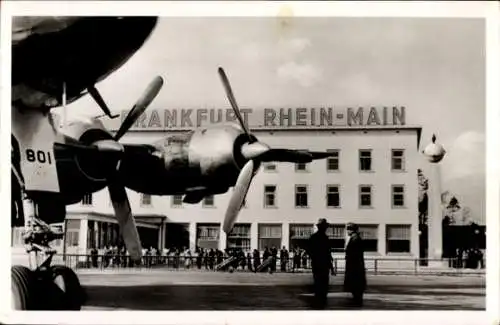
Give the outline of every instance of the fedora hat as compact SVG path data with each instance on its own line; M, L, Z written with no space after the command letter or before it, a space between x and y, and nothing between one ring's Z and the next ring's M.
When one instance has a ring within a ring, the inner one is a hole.
M319 227L324 226L322 227L327 227L328 225L328 223L326 219L324 218L320 218L317 223L318 228Z
M350 222L349 222L346 227L347 230L350 230L357 231L359 228L357 224Z

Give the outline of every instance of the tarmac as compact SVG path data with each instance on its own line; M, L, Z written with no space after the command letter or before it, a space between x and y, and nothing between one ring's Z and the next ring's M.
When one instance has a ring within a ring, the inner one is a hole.
M312 275L308 273L280 273L222 272L187 270L178 271L162 269L140 270L114 269L98 270L83 270L77 270L80 281L86 292L87 297L83 310L204 310L312 310ZM367 275L368 288L364 296L364 310L485 310L486 300L485 278L477 276L405 275L372 275ZM342 291L343 273L330 278L327 310L350 310L350 294Z

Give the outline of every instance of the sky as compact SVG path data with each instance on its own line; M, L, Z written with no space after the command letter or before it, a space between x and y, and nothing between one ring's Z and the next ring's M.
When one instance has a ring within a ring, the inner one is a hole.
M406 106L406 124L422 126L421 151L429 142L434 132L447 153L441 164L442 189L454 193L462 204L471 208L473 217L485 221L485 49L484 22L479 19L445 18L432 18L266 17L216 18L194 17L188 18L170 17L160 19L157 27L141 49L121 68L96 86L110 107L115 112L130 108L156 74L165 78L165 85L150 108L192 108L213 107L230 108L216 70L220 66L224 67L240 105L257 109L267 107L313 107L338 105L381 106ZM90 97L87 96L68 106L68 117L102 114ZM423 156L419 164L425 172L428 168Z

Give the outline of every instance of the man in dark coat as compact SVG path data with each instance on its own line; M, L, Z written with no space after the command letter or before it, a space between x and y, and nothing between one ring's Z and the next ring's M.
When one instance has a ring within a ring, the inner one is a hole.
M364 251L362 239L359 233L359 229L357 225L353 223L349 223L347 226L347 231L349 235L349 241L346 247L345 256L346 264L345 269L344 290L351 293L353 297L353 303L355 307L361 307L363 304L363 294L366 288L366 277L364 259Z
M329 273L334 274L331 252L331 247L329 239L326 233L328 226L327 220L322 218L318 220L317 228L317 232L313 233L309 239L306 250L308 255L311 259L311 263L314 282L315 304L315 309L323 309L326 307L329 282Z

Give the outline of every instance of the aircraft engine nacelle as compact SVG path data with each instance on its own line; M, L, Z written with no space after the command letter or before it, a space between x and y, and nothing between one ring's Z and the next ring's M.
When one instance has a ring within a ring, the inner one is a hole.
M88 121L81 121L73 122L64 127L61 131L65 136L78 141L81 144L90 146L91 145L95 145L101 147L102 144L113 147L117 150L122 146L113 140L113 136L107 131L101 121L97 119L93 119ZM80 154L75 154L75 160L78 168L88 180L98 182L106 181L106 178L112 168L114 168L117 162L118 156L116 158L109 154L99 154L97 153L83 152ZM67 138L66 142L71 142Z
M238 128L230 126L215 128L209 128L195 131L192 135L189 145L189 163L191 168L198 168L202 177L212 178L216 176L222 183L226 179L222 178L230 175L229 179L235 180L245 162L244 158L241 154L241 146L249 140L247 136Z

